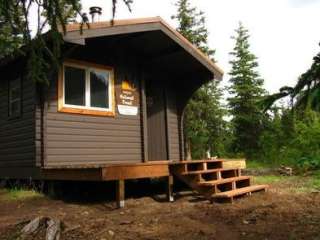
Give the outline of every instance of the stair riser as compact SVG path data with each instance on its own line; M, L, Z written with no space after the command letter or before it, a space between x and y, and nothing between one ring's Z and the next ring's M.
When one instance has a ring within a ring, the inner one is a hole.
M178 173L180 173L194 171L212 170L222 168L223 164L222 161L217 161L215 162L198 162L184 163L172 165L171 168L174 171Z
M191 188L204 196L210 200L216 199L215 200L226 202L224 201L232 202L235 197L242 195L251 195L251 192L261 191L266 190L267 186L264 185L252 186L251 185L250 177L246 176L241 176L241 169L223 169L222 166L223 166L222 161L203 161L193 161L187 162L175 163L170 166L170 172L181 180L185 183Z

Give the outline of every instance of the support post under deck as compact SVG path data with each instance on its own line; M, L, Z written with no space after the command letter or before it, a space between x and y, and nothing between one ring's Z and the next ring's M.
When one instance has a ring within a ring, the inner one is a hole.
M121 179L119 180L117 180L116 185L117 185L116 188L116 197L117 207L119 208L123 208L125 205L125 180Z
M174 201L173 190L173 176L171 175L168 176L167 187L167 198L169 202L173 202Z

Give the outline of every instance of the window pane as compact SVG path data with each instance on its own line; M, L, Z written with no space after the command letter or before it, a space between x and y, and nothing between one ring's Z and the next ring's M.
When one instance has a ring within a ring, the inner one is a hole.
M108 92L109 82L109 73L107 72L91 71L90 74L90 83L91 107L108 108L109 108L109 96Z
M85 106L85 71L86 70L67 66L65 68L65 104L84 106Z

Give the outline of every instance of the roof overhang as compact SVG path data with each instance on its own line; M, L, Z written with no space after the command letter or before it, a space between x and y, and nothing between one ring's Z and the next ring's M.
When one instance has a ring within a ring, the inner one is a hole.
M85 45L87 39L108 36L144 32L161 31L180 46L188 53L200 63L204 66L213 74L215 79L221 80L223 76L223 71L217 64L212 61L203 53L199 49L193 45L185 38L179 33L165 22L162 18L158 17L152 18L145 18L125 20L116 20L112 23L111 21L107 22L103 22L91 23L87 26L88 25L83 25L81 30L81 24L71 24L66 26L66 33L64 36L64 41L75 44Z

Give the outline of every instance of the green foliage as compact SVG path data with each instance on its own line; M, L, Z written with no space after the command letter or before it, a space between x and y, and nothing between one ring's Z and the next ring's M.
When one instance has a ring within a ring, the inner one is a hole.
M233 50L230 54L233 57L230 63L232 67L230 73L231 78L230 79L231 86L229 88L229 92L232 96L228 99L230 111L232 118L232 123L234 139L232 150L235 153L244 153L249 158L258 149L258 140L262 130L263 115L258 106L258 104L266 90L263 89L263 81L260 77L256 69L258 65L256 56L250 52L249 35L248 30L244 28L240 22L239 27L236 31L236 36L232 37L235 41L235 46Z
M268 127L266 127L259 141L260 147L259 155L261 160L271 162L277 165L284 164L293 166L304 172L309 170L320 169L320 115L317 113L311 110L295 117L290 110L284 109L281 114L268 119Z
M1 4L1 1L0 4L0 59L10 55L20 47L23 41L21 33L16 25L11 25L7 22L6 21L4 16L5 12L5 5ZM16 14L15 18L19 18L21 22L22 20L22 13L21 8L17 8Z
M212 81L207 84L196 91L186 107L184 114L184 130L187 143L188 152L192 151L192 158L199 159L205 157L208 150L210 151L212 155L223 155L225 151L223 142L225 127L225 122L223 118L225 111L221 106L222 90L219 86L220 83L216 81ZM191 7L189 0L180 0L176 2L177 10L177 14L171 18L178 20L179 25L177 29L179 32L208 56L212 59L215 51L208 47L208 32L205 25L206 25L204 14L202 11L198 11L195 7Z
M278 164L284 164L291 165L303 172L311 170L320 169L320 115L319 106L320 100L319 96L320 90L319 84L320 80L320 52L314 59L313 63L309 70L302 74L294 88L288 87L282 87L279 93L269 96L262 101L267 111L273 103L282 97L289 96L291 100L290 109L281 108L281 113L274 114L270 118L270 110L266 112L265 128L259 142L261 148L259 153L261 160L272 162Z
M7 197L6 195L7 200L24 200L32 198L38 198L43 197L43 195L39 193L34 190L28 190L16 188L12 188L7 190Z
M212 81L198 90L187 104L184 122L185 126L185 133L191 145L192 153L192 158L199 159L205 157L206 152L209 150L211 154L220 156L225 155L224 141L226 124L223 118L225 114L225 110L221 106L220 100L222 93L217 81Z

